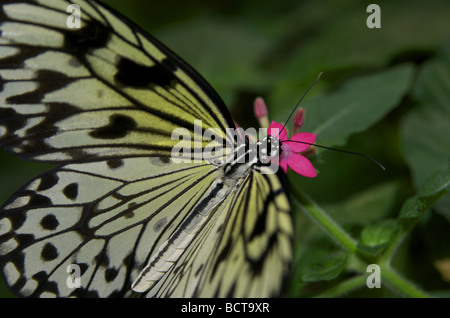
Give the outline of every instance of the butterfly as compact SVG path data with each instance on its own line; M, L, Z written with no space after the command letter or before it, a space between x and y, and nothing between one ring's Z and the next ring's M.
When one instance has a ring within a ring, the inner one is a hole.
M0 18L0 147L22 159L57 165L22 187L0 207L0 267L11 292L24 297L117 297L130 296L137 292L144 297L267 297L280 296L291 266L293 229L289 199L280 173L270 173L268 166L257 159L240 165L235 158L227 162L220 156L175 162L172 149L181 144L202 152L212 144L223 145L229 142L228 128L236 127L225 104L209 84L191 67L166 47L123 16L102 4L87 0L15 0L2 2ZM219 131L214 141L200 139L210 128ZM173 139L175 129L181 129L182 134Z

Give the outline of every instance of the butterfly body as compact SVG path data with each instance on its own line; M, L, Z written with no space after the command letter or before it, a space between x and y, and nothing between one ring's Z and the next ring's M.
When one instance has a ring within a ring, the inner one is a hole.
M202 153L212 141L199 141L200 135L212 127L223 133L214 142L218 145L228 144L228 128L236 126L219 96L199 74L166 47L116 12L94 1L85 0L67 1L14 0L0 3L0 147L24 159L58 165L27 183L0 207L0 268L10 289L17 295L31 297L114 297L131 295L133 286L146 297L267 297L280 295L292 261L292 242L293 230L288 197L279 175L260 162L259 147L243 150L236 143L230 160L224 155L217 158L175 162L171 151L179 141L171 138L174 130L180 128L190 137L184 144ZM77 4L81 10L81 28L67 28L67 6ZM72 264L79 268L80 285L76 288L66 282L72 277L67 270Z

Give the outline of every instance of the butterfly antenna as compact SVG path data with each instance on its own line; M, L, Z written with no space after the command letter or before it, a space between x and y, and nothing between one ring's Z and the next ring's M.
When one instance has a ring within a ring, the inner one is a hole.
M321 71L316 79L310 86L306 91L304 94L297 103L296 105L290 114L283 127L279 133L277 137L278 139L278 137L285 128L290 119L294 114L301 102L306 95L312 88L320 78L323 73Z
M345 153L347 153L355 155L363 156L367 158L379 166L382 170L386 170L385 168L380 162L368 155L363 153L356 152L345 150L329 147L324 146L306 142L291 140L280 141L282 142L294 142L298 143L307 144L311 146L313 146L330 150L337 151Z

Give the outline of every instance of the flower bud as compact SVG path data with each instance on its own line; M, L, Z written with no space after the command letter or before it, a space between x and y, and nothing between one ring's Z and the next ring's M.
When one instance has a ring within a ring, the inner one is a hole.
M302 125L303 127L305 116L305 110L301 107L300 107L294 116L293 121L293 133L294 135L300 132Z
M255 99L254 104L254 111L255 115L258 120L260 127L264 128L268 128L269 126L268 113L267 108L264 101L261 97L259 97Z

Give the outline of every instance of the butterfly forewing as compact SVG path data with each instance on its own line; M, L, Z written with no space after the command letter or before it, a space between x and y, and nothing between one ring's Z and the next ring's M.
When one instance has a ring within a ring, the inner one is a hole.
M1 47L6 56L0 56L0 73L3 89L0 95L1 100L0 143L7 150L28 159L52 162L66 162L71 160L119 156L145 155L170 156L172 147L179 141L171 139L172 132L179 127L188 129L191 139L202 137L194 134L194 120L202 120L198 130L201 134L209 127L219 127L224 131L232 123L220 99L199 75L156 41L95 2L80 2L81 13L81 28L68 29L66 9L69 3L64 1L43 2L27 1L14 2L1 5L3 13L0 17Z

